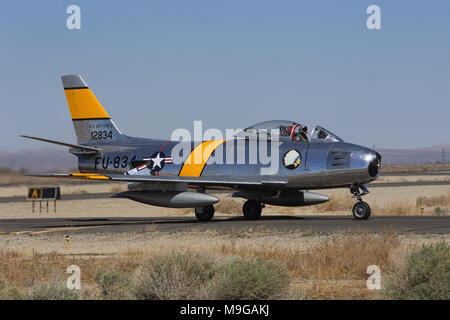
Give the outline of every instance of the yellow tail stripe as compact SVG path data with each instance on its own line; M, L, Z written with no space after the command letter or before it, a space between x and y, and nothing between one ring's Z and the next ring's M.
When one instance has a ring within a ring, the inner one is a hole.
M72 119L80 119L103 118L109 118L109 116L95 96L89 88L83 88L81 89L66 89L65 92L69 107Z
M217 147L227 140L214 140L212 141L206 141L201 143L197 145L188 157L183 165L182 169L180 171L179 176L196 177L200 176L207 162L211 155Z

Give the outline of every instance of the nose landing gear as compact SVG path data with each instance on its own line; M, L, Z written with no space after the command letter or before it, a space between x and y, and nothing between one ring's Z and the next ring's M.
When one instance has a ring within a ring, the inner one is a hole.
M365 202L361 200L354 204L352 211L353 215L356 220L366 220L370 217L371 211L371 209L369 205Z
M370 217L371 213L371 209L368 203L362 201L362 196L363 196L369 193L368 189L363 185L361 184L362 185L353 184L350 188L350 192L352 193L353 197L357 199L358 200L353 207L352 211L353 215L356 220L366 220Z

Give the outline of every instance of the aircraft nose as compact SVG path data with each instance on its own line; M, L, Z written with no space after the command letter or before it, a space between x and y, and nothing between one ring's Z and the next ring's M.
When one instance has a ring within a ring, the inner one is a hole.
M369 164L368 169L369 176L372 178L376 178L379 176L381 169L381 162L382 156L378 152L374 152L375 155L373 159Z

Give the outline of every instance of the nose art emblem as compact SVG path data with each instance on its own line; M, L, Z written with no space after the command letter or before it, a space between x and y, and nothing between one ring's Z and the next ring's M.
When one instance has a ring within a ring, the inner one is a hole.
M285 153L285 154L283 158L283 163L286 168L291 170L297 168L301 163L302 159L301 154L298 150L294 149L292 149Z

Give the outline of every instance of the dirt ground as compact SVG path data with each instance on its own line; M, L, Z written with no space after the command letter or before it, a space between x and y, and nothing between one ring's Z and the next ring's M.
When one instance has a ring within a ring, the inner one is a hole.
M147 231L122 233L74 233L70 235L70 245L68 251L66 246L65 233L52 233L33 235L20 234L16 235L0 235L0 249L17 250L30 253L34 250L44 253L55 252L62 254L79 255L93 255L116 254L132 250L169 251L173 249L184 250L196 250L213 253L223 245L233 245L238 247L255 249L260 248L276 247L280 250L308 250L319 244L341 233L323 234L307 232L280 232L262 229L256 229L229 231L199 231L194 228L188 232L162 232L153 230L150 226ZM424 243L432 243L442 241L450 242L450 235L416 234L401 234L400 238L403 246L407 247Z

